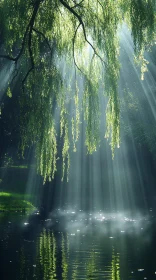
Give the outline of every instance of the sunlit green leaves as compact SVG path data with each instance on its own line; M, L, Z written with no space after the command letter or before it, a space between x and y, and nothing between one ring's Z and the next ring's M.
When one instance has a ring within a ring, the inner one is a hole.
M144 49L141 49L143 50L139 50L141 51L136 55L134 60L137 65L139 65L141 72L141 80L144 80L145 71L146 73L148 70L147 66L149 63L144 57Z
M41 232L40 236L38 240L39 244L37 247L37 254L38 258L42 271L43 279L56 279L57 258L57 256L56 252L57 248L56 239L54 235L54 234L49 231L46 231L45 229Z
M80 130L80 106L79 102L80 104L79 97L79 91L77 83L76 84L76 89L74 99L75 108L74 117L73 116L71 122L72 127L72 131L73 145L73 151L76 152L76 144L79 138Z
M5 54L10 56L17 72L17 79L20 79L22 91L20 95L21 115L20 125L21 129L21 148L23 152L27 146L34 145L36 152L38 171L44 178L44 182L53 178L57 169L57 159L62 158L62 180L69 173L70 161L70 149L76 151L80 132L81 120L84 121L85 133L85 143L88 154L96 151L100 144L100 118L106 122L105 138L109 139L113 157L116 147L120 146L120 105L118 91L118 82L120 71L119 56L120 52L118 32L124 22L131 30L134 43L135 58L141 70L141 79L144 80L144 75L147 70L148 61L144 57L145 48L150 47L156 38L156 17L155 12L156 8L154 0L107 0L103 1L83 0L79 6L77 1L45 0L30 1L0 0L0 32L3 36L3 60ZM105 114L101 118L100 105L100 92L108 101ZM12 97L12 79L7 91L7 96ZM74 110L68 110L72 103ZM60 148L62 153L57 155ZM61 148L57 147L60 142Z
M16 45L17 48L21 47L22 39L24 35L24 30L28 23L29 17L31 13L30 6L31 8L29 1L20 1L12 0L14 1L7 0L5 1L1 1L0 6L0 18L1 24L3 27L3 35L5 42L5 46L8 54L12 54Z
M99 106L99 102L98 89L97 84L93 84L89 81L86 81L86 85L85 89L83 102L84 106L84 115L86 123L86 144L88 153L92 154L95 150L96 151L100 143L99 129L100 123L100 118L99 113L100 115Z
M150 0L143 0L141 1L131 0L130 7L131 19L132 29L132 33L134 41L135 50L139 50L142 49L143 45L149 43L153 39L154 23L154 13L155 13L154 9L155 9L154 5L155 5L154 1Z
M12 97L12 93L10 87L7 89L7 95L10 99Z

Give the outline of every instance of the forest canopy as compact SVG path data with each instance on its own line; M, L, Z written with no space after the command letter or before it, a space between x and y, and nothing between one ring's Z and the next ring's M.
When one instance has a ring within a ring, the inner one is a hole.
M0 0L0 71L2 71L9 62L10 73L5 84L1 81L0 89L11 98L18 84L20 112L20 148L23 154L26 147L33 145L36 151L37 164L38 172L43 176L44 181L53 179L57 169L57 160L62 159L63 168L62 180L69 171L70 164L69 149L76 151L76 145L80 135L81 122L85 122L85 143L88 154L96 151L100 144L100 119L105 122L105 132L104 137L109 141L113 155L116 147L120 147L120 108L118 83L121 65L119 60L120 48L120 33L124 23L131 32L134 44L135 61L139 64L141 71L141 79L144 79L144 74L147 70L147 61L144 57L144 52L152 46L156 39L156 5L155 0L74 0L26 0ZM102 113L100 104L103 97L107 101L106 111ZM72 104L74 110L70 110ZM4 108L1 106L2 114Z

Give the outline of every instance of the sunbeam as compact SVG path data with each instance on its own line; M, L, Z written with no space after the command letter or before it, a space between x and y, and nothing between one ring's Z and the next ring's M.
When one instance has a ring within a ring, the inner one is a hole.
M156 238L156 120L156 0L78 0L26 0L10 0L0 1L0 178L0 279L27 280L134 280L149 279L154 280L156 276L155 252Z

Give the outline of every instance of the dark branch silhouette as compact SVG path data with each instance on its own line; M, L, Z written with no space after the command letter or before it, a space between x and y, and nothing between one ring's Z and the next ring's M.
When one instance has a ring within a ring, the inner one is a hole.
M37 33L37 34L42 36L46 43L51 53L52 51L52 49L48 40L42 32L33 27L33 29L32 30Z
M79 24L76 29L74 34L73 41L73 53L74 63L78 70L82 73L82 70L78 67L75 57L75 42L76 36L78 29L79 28L81 24L79 22Z
M31 62L31 66L25 76L23 80L22 81L22 89L24 89L24 84L30 73L34 70L35 66L33 55L32 46L32 33L35 20L41 1L42 0L36 1L36 4L35 2L33 13L29 23L30 30L29 28L28 48L29 54Z
M28 48L31 64L31 66L27 72L23 80L22 81L22 89L24 86L24 84L31 71L33 70L35 65L33 57L32 44L32 32L36 16L40 5L42 1L43 0L38 0L34 3L34 7L32 15L30 20L28 24L25 32L23 38L21 48L17 56L16 57L12 57L7 55L0 55L0 58L5 59L7 59L15 62L16 64L22 55L26 44L26 40L28 34L29 37L28 38ZM16 69L15 70L16 72Z
M22 89L24 93L24 85L26 81L26 80L31 72L33 69L34 71L34 66L32 66L28 71L25 76L23 80L22 81Z
M16 57L12 57L8 55L0 55L0 58L3 58L14 61L15 62L17 62L21 56L24 50L25 43L27 34L29 29L29 23L28 25L25 32L23 37L22 44L21 48L17 56Z
M78 20L80 24L81 25L82 25L83 32L85 40L91 47L96 55L98 56L102 63L106 66L106 63L102 58L97 52L95 48L87 38L85 27L84 23L80 15L71 7L63 0L60 0L60 1L64 7L68 9Z
M30 61L30 67L26 73L25 76L22 81L22 88L24 88L24 84L26 81L29 75L35 68L34 56L32 48L32 32L34 32L42 36L46 43L51 53L52 49L48 40L43 33L35 28L34 25L35 21L40 5L45 0L38 0L33 2L33 9L31 17L25 31L22 41L21 47L19 52L17 56L13 57L8 55L0 55L0 59L7 59L16 63L18 62L23 53L25 48L26 48L26 44L29 44L27 45ZM76 35L79 27L82 26L83 33L85 41L88 43L93 50L96 55L100 59L102 63L106 66L106 63L102 58L97 52L95 48L92 44L87 38L85 26L81 16L74 10L76 7L80 7L84 0L83 0L78 3L74 1L72 1L76 4L72 7L69 6L64 0L60 0L60 3L71 13L78 19L79 23L79 24L76 28L73 39L73 55L74 63L78 70L82 73L82 71L78 66L75 57L75 52L74 50ZM28 41L26 40L28 37Z
M82 7L81 4L85 1L83 0L78 3L75 2L77 1L72 1L76 4L75 5L71 7L73 9L77 7Z

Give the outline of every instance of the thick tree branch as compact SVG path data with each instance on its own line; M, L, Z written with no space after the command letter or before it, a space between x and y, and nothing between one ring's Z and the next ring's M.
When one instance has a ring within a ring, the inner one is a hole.
M17 56L16 57L12 57L7 55L0 55L0 58L4 58L15 62L16 64L21 56L22 56L26 42L26 38L28 34L29 38L28 36L28 49L31 62L31 66L27 73L22 81L22 87L23 87L26 80L30 73L34 68L35 65L34 62L32 47L32 32L36 16L40 5L43 0L38 0L34 3L34 7L32 15L30 20L28 24L25 32L23 37L22 44L21 48Z
M102 63L106 65L106 63L97 52L95 48L90 42L87 38L85 27L84 23L80 15L71 7L63 0L60 0L60 1L64 7L68 9L78 20L80 24L81 25L82 25L83 32L85 40L91 47L96 55L98 56Z
M81 73L82 71L78 66L76 62L75 55L75 41L77 32L79 27L80 27L81 23L80 22L76 29L74 34L73 41L73 53L74 63L77 68Z
M16 57L16 63L18 60L21 56L24 50L25 43L27 35L29 28L29 23L28 25L25 32L22 42L22 46L20 51L18 55Z
M42 1L43 0L39 0L35 2L33 13L29 23L29 27L30 27L29 31L28 46L29 54L31 62L31 66L25 76L23 80L22 81L22 88L24 92L24 84L30 73L34 70L35 66L33 55L32 46L32 33L35 20L40 4Z
M22 89L24 93L24 85L26 81L26 80L31 72L32 71L34 70L34 66L32 66L28 71L25 76L23 80L22 81Z
M34 68L34 62L32 48L31 49L32 45L32 32L36 16L41 2L41 0L39 0L35 2L33 13L29 23L29 27L30 27L29 31L29 35L28 44L29 54L31 62L32 67L30 68Z
M22 45L18 55L16 57L12 57L8 55L0 55L0 58L4 58L12 61L17 62L20 57L22 54L24 49L26 37L29 29L29 23L24 34L22 42Z

